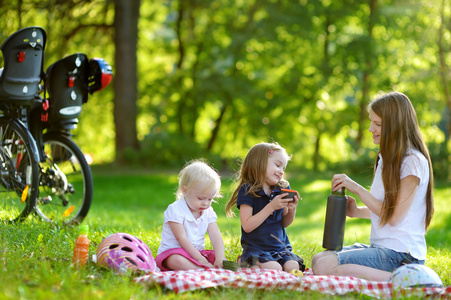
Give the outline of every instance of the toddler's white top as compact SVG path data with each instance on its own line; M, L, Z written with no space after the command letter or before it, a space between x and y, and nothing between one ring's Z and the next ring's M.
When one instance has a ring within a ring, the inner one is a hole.
M193 245L198 250L204 250L205 246L205 235L210 223L216 222L217 216L212 207L210 207L202 212L202 215L196 219L191 212L184 198L182 198L170 204L164 213L164 221L160 246L158 250L158 254L170 249L177 248L181 248L172 231L168 223L169 222L174 222L183 224L189 239Z

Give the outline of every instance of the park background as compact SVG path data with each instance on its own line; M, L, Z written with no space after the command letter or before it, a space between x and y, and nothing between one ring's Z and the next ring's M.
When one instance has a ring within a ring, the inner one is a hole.
M165 0L97 0L0 0L0 42L20 28L36 25L46 29L45 69L55 61L76 52L106 59L114 69L114 80L108 88L92 95L83 107L73 139L93 160L92 167L95 187L92 207L85 222L91 226L91 254L106 235L123 230L142 238L155 253L158 247L163 211L173 200L177 182L177 173L188 160L203 157L222 174L224 198L214 205L227 247L227 254L232 260L239 252L239 220L225 218L223 208L234 186L233 175L249 148L256 143L275 141L284 146L293 157L288 166L286 177L304 199L297 213L296 222L287 229L295 251L306 259L309 266L313 254L320 251L326 198L330 190L330 179L334 172L346 172L366 187L371 183L372 167L378 151L369 134L368 103L384 92L396 90L407 94L415 107L423 134L431 153L436 181L436 213L427 236L429 264L450 286L450 208L448 204L451 178L451 116L450 68L451 64L451 1L447 0L250 0ZM73 298L82 290L90 298L150 298L163 295L159 289L152 289L148 294L125 279L103 273L91 264L81 277L72 274L66 266L79 228L53 226L30 217L26 222L16 225L1 224L1 278L4 287L0 294L7 298ZM345 243L366 242L370 233L367 220L348 220ZM235 293L206 292L207 297L231 299ZM293 297L297 294L257 294L255 298Z
M368 167L374 161L377 151L367 131L369 125L367 104L383 92L396 90L407 94L415 107L423 134L431 152L436 178L450 179L451 35L451 3L446 0L345 0L253 1L201 0L143 1L69 0L65 1L1 0L0 39L4 40L15 31L26 26L39 25L47 31L45 68L62 57L77 52L84 52L90 57L104 57L114 69L113 83L107 89L93 95L83 107L79 125L74 139L84 152L92 155L94 164L122 163L150 168L178 168L192 158L205 157L219 170L236 168L236 160L243 157L251 146L262 141L275 141L286 147L293 156L290 168L314 170L358 170Z

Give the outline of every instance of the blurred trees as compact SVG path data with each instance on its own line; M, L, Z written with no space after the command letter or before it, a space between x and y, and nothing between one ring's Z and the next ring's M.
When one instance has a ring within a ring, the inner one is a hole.
M49 33L46 63L73 52L103 57L112 64L115 75L113 88L94 94L83 108L77 139L84 151L94 153L96 162L109 161L118 156L132 163L179 166L189 159L202 156L212 160L218 169L227 164L235 169L234 159L244 156L249 147L260 141L276 141L285 146L293 158L290 168L304 168L321 169L337 167L344 171L356 165L358 170L373 160L376 154L368 132L367 103L381 92L398 90L407 94L416 108L422 129L433 156L436 175L447 177L450 172L450 115L449 76L451 36L449 0L298 0L261 0L243 1L221 0L125 1L51 0L44 4L38 1L23 0L18 4L11 0L1 0L1 15L15 16L0 19L0 36L2 40L20 27L39 24ZM133 54L123 54L121 46L133 48L134 41L120 42L118 36L131 37L138 35L136 52L137 72L133 66ZM134 16L139 16L137 28L128 27L124 24L128 9L134 9ZM129 82L135 74L137 79L137 96L133 92L134 84Z

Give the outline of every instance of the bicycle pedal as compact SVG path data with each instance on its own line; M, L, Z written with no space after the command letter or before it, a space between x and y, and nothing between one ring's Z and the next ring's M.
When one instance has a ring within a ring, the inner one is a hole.
M75 190L72 184L68 183L68 185L66 191L67 192L71 194L74 194L75 192Z
M38 203L39 205L50 204L48 203L52 202L52 200L51 196L45 196L47 197L43 197L39 199Z

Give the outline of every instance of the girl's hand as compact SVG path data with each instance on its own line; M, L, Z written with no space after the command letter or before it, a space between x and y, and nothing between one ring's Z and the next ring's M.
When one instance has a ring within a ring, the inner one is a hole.
M168 223L174 235L182 248L186 250L189 254L189 255L200 263L206 266L206 267L213 268L214 266L210 263L207 260L193 245L189 239L183 224L178 223L169 221Z
M267 204L272 206L273 211L281 209L288 207L288 205L289 201L293 201L290 199L281 199L284 197L288 195L288 193L282 193L273 198L269 204Z
M220 233L219 228L216 222L213 222L209 224L208 229L208 234L215 253L215 259L214 266L218 268L222 268L223 261L225 260L224 247L224 243L222 237Z
M214 267L219 268L223 268L223 260L224 262L225 258L216 258L214 263Z
M290 201L288 201L286 209L284 211L282 221L282 226L285 228L291 225L295 217L296 212L296 208L299 202L300 198L299 193L298 193L294 196L293 200L289 199L286 199Z
M298 192L296 192L298 193L294 196L293 201L288 203L288 208L296 208L300 200L302 200L302 198L300 196Z
M209 268L214 268L215 266L208 262L208 260L204 257L203 257L197 261L199 262L205 266Z

